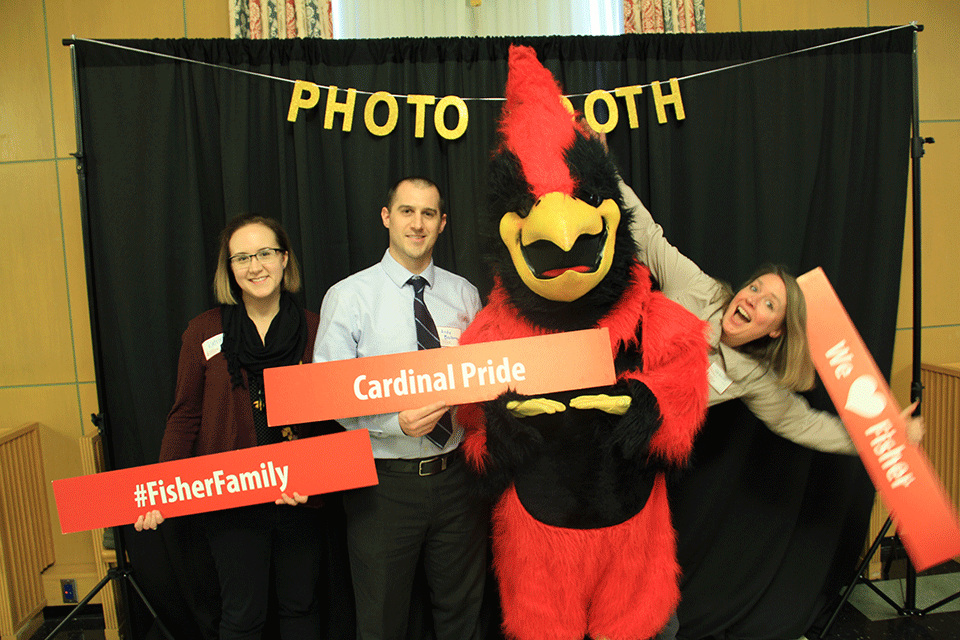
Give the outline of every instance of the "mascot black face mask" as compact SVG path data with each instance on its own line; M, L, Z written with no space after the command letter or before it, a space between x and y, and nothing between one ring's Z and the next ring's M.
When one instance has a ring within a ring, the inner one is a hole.
M608 199L596 206L555 190L540 196L525 217L513 211L504 214L500 222L500 235L509 252L518 275L531 291L549 300L568 302L580 298L598 285L609 272L614 254L613 247L620 218L620 209L613 200Z
M548 300L570 302L583 296L598 285L611 270L616 235L620 222L620 208L614 200L595 193L584 194L578 191L579 181L572 175L565 156L574 145L578 134L571 113L561 100L555 80L529 49L515 48L511 55L511 75L506 88L506 102L500 128L503 141L503 151L514 155L535 202L529 209L504 212L498 229L518 275L530 290Z
M491 187L488 210L497 225L501 246L493 251L493 259L503 283L515 298L522 301L521 312L534 322L556 329L570 329L568 325L550 323L560 314L590 325L603 314L599 310L618 299L628 278L635 247L629 232L629 212L624 215L616 170L601 144L577 123L554 78L529 48L515 47L511 51L511 67L499 129L501 140L491 167Z

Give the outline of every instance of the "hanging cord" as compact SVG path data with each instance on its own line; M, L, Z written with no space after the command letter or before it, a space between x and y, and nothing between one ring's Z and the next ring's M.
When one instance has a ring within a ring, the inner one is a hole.
M677 78L680 82L716 73L762 63L781 58L801 54L819 49L830 47L861 39L879 36L897 30L909 28L916 30L920 28L915 21L908 24L893 27L872 33L855 36L840 40L813 46L795 51L770 56L756 60L739 63ZM136 48L124 45L94 39L78 38L73 38L69 40L64 40L64 44L69 44L75 42L86 42L186 63L196 64L208 67L294 84L296 80L210 63L185 58ZM503 101L504 97L473 97L471 98L461 98L465 101ZM588 95L588 93L568 94L566 97L580 97ZM372 91L356 90L357 94L374 95ZM394 98L405 98L405 95L391 94ZM330 85L317 85L318 87L329 90ZM651 87L653 83L639 85L644 88Z

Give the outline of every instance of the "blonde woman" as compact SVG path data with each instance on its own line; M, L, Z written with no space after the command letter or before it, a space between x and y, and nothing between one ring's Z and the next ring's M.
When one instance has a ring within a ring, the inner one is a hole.
M646 264L668 298L675 300L710 325L709 405L738 398L772 431L798 444L820 451L856 455L856 450L840 419L831 413L813 409L797 392L813 388L814 372L806 337L806 303L795 278L779 265L765 265L759 268L735 294L728 285L709 276L665 239L662 227L657 224L632 189L621 181L621 190L626 207L634 211L633 234L639 250L639 259ZM908 416L917 407L915 402L900 415L907 421L907 439L916 445L925 432L922 418Z

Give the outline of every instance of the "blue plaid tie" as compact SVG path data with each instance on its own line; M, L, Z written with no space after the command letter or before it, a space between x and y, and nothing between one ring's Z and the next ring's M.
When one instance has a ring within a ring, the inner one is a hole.
M429 311L426 306L423 295L427 280L419 276L412 276L408 281L414 288L415 294L413 307L415 319L418 349L440 348L440 342L436 326ZM453 433L453 428L450 413L446 412L441 417L435 429L426 437L437 446L442 449Z

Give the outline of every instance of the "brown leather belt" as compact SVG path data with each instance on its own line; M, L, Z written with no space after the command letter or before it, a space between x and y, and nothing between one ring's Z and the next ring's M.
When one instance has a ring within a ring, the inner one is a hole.
M412 473L423 477L435 475L444 471L451 466L459 449L450 452L429 458L419 459L389 459L379 458L375 460L376 468L381 471L400 473Z

